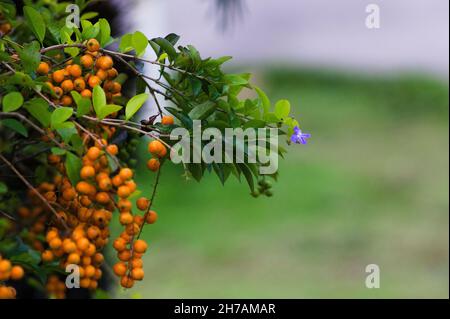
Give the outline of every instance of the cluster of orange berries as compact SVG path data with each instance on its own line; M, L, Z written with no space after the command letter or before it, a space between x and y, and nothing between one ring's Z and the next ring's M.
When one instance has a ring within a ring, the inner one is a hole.
M2 257L0 254L0 281L15 280L19 280L23 278L24 272L23 268L19 265L12 265L11 261L5 258L2 259ZM0 299L12 299L16 297L16 291L14 287L0 284Z
M147 165L148 169L154 172L158 171L160 167L161 163L160 164L160 159L165 157L167 154L167 150L165 146L161 142L157 140L152 140L148 145L148 149L149 153L154 157L150 159L149 159L147 163Z
M151 201L143 196L136 201L136 207L144 214L133 214L130 196L136 191L137 186L133 179L133 171L126 167L113 172L109 161L119 154L119 146L107 142L115 134L115 126L99 125L89 129L91 134L78 130L85 146L80 173L80 181L73 185L70 180L61 155L51 154L47 156L48 165L56 170L52 180L40 183L34 190L28 190L27 201L17 212L21 219L20 225L30 230L22 238L41 254L42 263L57 262L64 271L68 264L78 264L80 276L80 287L95 291L102 276L101 266L105 259L102 252L109 240L110 234L109 226L114 211L119 210L119 220L124 229L118 238L114 240L113 246L117 253L119 261L113 268L115 274L120 277L121 286L131 288L135 282L144 278L142 257L148 246L144 240L138 238L145 224L154 224L158 218L157 213L151 210ZM79 59L81 66L71 60L63 69L52 70L47 62L41 62L37 71L41 75L48 75L49 80L47 83L55 94L57 103L67 106L74 105L70 93L73 89L88 99L92 97L92 89L97 85L103 85L108 101L119 95L122 87L114 80L117 75L111 57L99 53L99 44L94 38L87 42L87 52ZM155 140L148 143L148 149L153 157L146 164L151 171L158 171L162 160L167 154L167 149L161 141ZM46 287L48 294L57 298L64 298L66 289L61 275L52 275L48 277ZM162 125L173 125L174 119L170 116L163 116ZM42 137L45 143L56 137L50 130L47 136ZM12 279L17 277L18 268L14 268L8 273ZM0 263L0 283L2 280L2 268ZM105 139L98 139L94 136L101 136ZM0 286L0 292L7 291Z
M41 76L48 75L47 85L54 95L54 102L66 106L73 106L73 99L70 92L75 90L84 98L92 98L92 90L96 85L101 85L105 92L109 104L117 97L121 97L121 84L115 80L118 75L117 71L113 66L113 59L107 55L103 55L99 52L100 46L96 39L90 39L86 44L87 49L84 55L79 58L72 59L66 62L64 68L53 70L48 62L40 62L37 72Z

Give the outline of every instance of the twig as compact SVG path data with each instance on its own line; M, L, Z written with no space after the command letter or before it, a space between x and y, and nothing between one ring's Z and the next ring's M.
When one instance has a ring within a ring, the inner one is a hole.
M15 168L13 164L6 159L1 153L0 155L0 159L7 164L14 173L21 179L24 184L38 196L49 209L55 216L58 220L66 229L66 230L70 230L70 229L64 220L60 217L56 211L37 189L33 187L29 181Z

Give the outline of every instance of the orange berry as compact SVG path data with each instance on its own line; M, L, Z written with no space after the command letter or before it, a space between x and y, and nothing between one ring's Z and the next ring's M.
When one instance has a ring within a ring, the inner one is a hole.
M62 82L64 80L65 76L65 71L66 70L62 69L54 72L53 73L52 77L55 82L58 83Z
M143 263L142 259L138 258L134 258L131 260L132 268L141 268L143 267Z
M123 182L120 176L118 175L114 176L112 179L112 183L114 187L118 187L123 184Z
M81 76L82 75L82 71L81 67L77 64L73 64L75 65L72 65L69 71L69 73L72 77L77 78Z
M92 52L97 51L100 49L100 45L99 43L96 39L92 38L89 40L88 41L86 45L88 50L88 51Z
M91 88L94 88L95 86L100 84L101 83L101 79L99 77L95 75L91 75L88 80L88 83Z
M67 95L63 95L65 96L62 96L61 101L60 100L61 104L61 105L65 106L69 106L71 105L73 101L71 97Z
M148 150L152 155L160 157L164 157L165 156L167 151L166 150L165 146L159 141L157 140L153 140L155 141L150 142L148 146Z
M127 276L123 276L121 279L121 286L128 289L133 287L134 285L134 281L131 277Z
M146 242L144 240L140 239L139 239L135 241L133 245L134 251L138 253L145 253L145 250L146 252L148 246Z
M69 254L75 252L77 248L77 245L70 239L65 239L63 242L63 249L65 253Z
M14 299L15 297L15 290L12 290L15 288L4 286L0 286L0 299Z
M74 87L76 91L81 92L84 90L85 90L86 85L84 79L81 77L79 77L75 79L73 83L74 83Z
M92 147L90 147L86 155L89 159L93 161L97 160L101 153L101 151L98 147L94 146Z
M141 268L134 268L136 269L132 269L131 274L132 279L139 281L143 279L144 277L144 270Z
M128 225L132 223L133 221L133 215L131 213L127 212L120 214L119 220L122 225Z
M132 204L129 200L125 199L119 199L118 203L117 201L117 206L118 206L120 211L131 211L132 207Z
M158 171L160 167L160 163L158 159L153 158L149 160L148 159L147 165L148 169L154 172Z
M62 195L63 199L67 201L71 201L75 199L77 194L76 195L76 191L71 187L64 190Z
M167 116L163 116L161 122L164 125L173 125L174 123L174 118L172 116L166 115Z
M12 280L18 280L22 279L24 275L24 271L22 267L18 265L14 265L11 270L10 277Z
M53 253L49 250L44 250L46 251L42 252L41 257L44 262L49 262L53 261L54 255L53 257Z
M91 68L93 65L94 61L92 56L88 54L84 54L80 59L80 63L84 66L83 67L87 68Z
M95 66L100 69L107 70L113 67L113 61L111 57L106 55L103 56L99 57L96 62Z
M120 252L125 250L126 248L126 244L127 244L125 240L124 239L119 237L120 238L115 239L113 243L113 246L116 251Z
M59 98L63 95L63 90L59 87L54 87L53 92L54 90L55 95Z
M123 276L125 275L127 271L127 267L125 263L123 262L118 262L113 266L113 270L116 275L119 276Z
M146 221L148 224L152 224L156 222L158 217L158 216L156 212L151 210L147 215L146 217Z
M98 192L95 198L97 202L104 205L110 202L110 198L108 194L109 193L104 192Z
M61 84L61 88L62 88L64 92L68 92L74 89L74 85L72 81L69 78L68 80L64 80Z
M107 72L105 70L101 69L99 69L96 73L95 75L102 81L106 80L107 78Z
M84 237L81 237L76 241L76 245L79 250L84 251L88 249L90 243L88 239Z
M103 178L98 181L98 186L100 190L106 191L110 190L112 186L111 179L108 177L104 178Z
M2 259L4 260L0 260L0 273L5 273L10 272L12 266L10 261L6 259Z
M80 176L82 179L86 179L93 178L95 175L95 170L93 166L83 166L80 172Z
M136 203L137 204L137 208L142 211L146 211L147 210L150 203L150 200L145 197L142 197L138 199Z
M121 84L117 82L113 82L112 93L120 93L121 91Z
M127 250L124 250L118 253L118 256L119 260L123 261L126 262L124 261L129 261L131 258L131 254L130 250L126 249Z
M61 247L62 243L61 239L57 238L59 237L54 237L56 238L51 239L49 243L49 247L54 250L55 250Z
M119 173L119 175L124 181L129 180L133 177L133 173L131 169L127 168L122 168Z
M48 73L50 69L50 65L49 67L48 63L44 62L40 62L40 63L37 69L37 73L41 75L44 75L48 74Z
M110 154L114 156L118 154L119 150L117 146L118 145L113 144L111 144L107 146L106 151Z
M92 195L96 193L96 190L94 186L84 181L80 181L76 186L76 189L79 193L87 195Z
M108 79L113 79L118 76L118 71L114 68L112 68L107 71Z
M131 191L129 187L124 185L122 186L120 186L117 191L117 195L121 198L126 198L130 196L131 195Z
M92 93L89 89L86 89L82 90L80 94L81 94L82 97L86 98L90 98L92 97Z
M100 229L96 226L90 226L87 230L87 237L92 240L96 238L100 235Z
M81 259L80 255L76 253L70 253L67 258L67 263L72 264L78 264L80 263L80 259Z

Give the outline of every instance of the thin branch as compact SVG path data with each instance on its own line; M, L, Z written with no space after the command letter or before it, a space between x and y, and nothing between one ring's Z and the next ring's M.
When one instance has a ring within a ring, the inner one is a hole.
M37 189L33 187L31 183L15 168L13 164L6 159L1 153L0 155L0 159L7 164L10 168L22 181L26 186L38 196L49 209L55 216L58 220L66 229L66 230L70 230L70 229L64 220L60 217L56 211Z
M9 112L0 112L0 117L3 116L8 116L15 117L25 122L31 126L34 129L44 136L47 136L47 132L35 124L23 115L19 113L15 112L7 113ZM63 145L54 138L52 136L48 136L50 140L55 143L55 144L61 148L65 148L64 145Z

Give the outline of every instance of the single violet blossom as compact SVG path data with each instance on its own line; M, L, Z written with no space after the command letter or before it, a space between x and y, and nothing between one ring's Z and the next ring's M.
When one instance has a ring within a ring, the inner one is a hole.
M294 127L294 132L290 138L291 142L298 144L307 144L307 140L306 139L311 137L311 134L306 133L302 133L301 129L297 126Z

